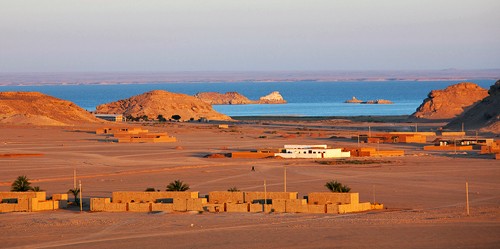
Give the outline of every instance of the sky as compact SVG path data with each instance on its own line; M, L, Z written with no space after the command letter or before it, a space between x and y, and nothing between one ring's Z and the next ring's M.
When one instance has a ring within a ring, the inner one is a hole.
M500 68L500 1L494 0L298 0L112 0L0 0L0 72L84 72L173 71L305 71L328 70L436 70L453 68L460 69L483 69Z

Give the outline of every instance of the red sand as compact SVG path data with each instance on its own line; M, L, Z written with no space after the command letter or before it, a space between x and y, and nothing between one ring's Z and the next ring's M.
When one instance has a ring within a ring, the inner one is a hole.
M165 213L81 213L74 209L34 213L0 213L1 248L19 247L44 248L69 246L73 248L155 248L334 248L338 247L371 248L497 248L500 244L500 170L498 161L474 152L463 154L423 151L420 144L380 144L380 149L404 149L407 156L380 159L391 163L369 164L323 165L310 160L203 158L203 155L269 147L280 147L286 144L327 144L335 147L356 146L356 142L346 139L329 139L332 135L349 137L357 131L337 130L325 123L319 128L308 131L303 128L312 124L306 122L289 126L253 124L221 129L209 124L168 124L163 127L146 127L151 131L165 131L179 139L177 143L139 144L123 144L102 142L105 137L90 133L96 127L52 128L37 128L6 126L0 127L0 155L12 152L42 154L46 156L33 157L0 158L0 191L9 191L11 182L19 175L27 175L32 181L32 185L46 189L49 196L53 193L63 193L73 187L73 168L77 169L78 179L82 180L84 197L110 197L112 191L140 191L152 186L163 191L169 182L180 179L190 184L191 190L206 194L210 191L225 190L234 186L243 191L261 190L263 179L268 181L267 191L281 191L283 187L283 166L287 167L288 191L298 191L300 196L315 191L326 191L325 182L334 179L348 185L355 192L359 192L361 201L382 202L388 209L381 211L343 215L289 214L247 214L221 213L217 214ZM465 179L470 185L470 217L465 214ZM282 134L298 134L296 138L283 138ZM320 132L326 136L320 137L306 135ZM250 171L253 165L257 171Z

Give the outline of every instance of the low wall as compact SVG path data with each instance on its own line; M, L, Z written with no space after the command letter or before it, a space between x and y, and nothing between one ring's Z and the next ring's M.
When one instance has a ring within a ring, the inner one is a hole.
M453 150L462 151L466 151L473 150L473 146L472 145L464 146L453 146L455 145L447 146L438 146L431 145L427 146L424 146L423 149L427 151L429 150L440 151L455 151Z
M389 132L389 134L402 135L415 135L432 136L436 136L436 133L434 132Z
M0 204L0 212L28 212L43 211L56 210L62 208L67 208L67 201L63 200L44 200L46 199L41 200L37 198L21 198L17 199L17 203L4 203Z
M193 192L171 191L167 191L165 192L113 192L112 197L113 203L141 202L157 202L158 199L167 199L182 198L187 199L194 198L198 198L198 192Z
M255 213L260 212L291 213L324 213L339 214L364 211L383 208L383 204L372 204L368 202L359 203L359 193L341 193L319 192L309 193L308 198L309 202L305 199L297 199L298 192L268 192L267 200L272 200L267 204L263 204L264 192L232 192L214 191L209 194L211 201L220 203L209 203L206 198L173 198L173 203L135 202L113 203L110 198L91 198L90 203L90 211L122 212L126 211L133 212L172 211L182 212L189 211L226 212L251 212ZM51 208L50 204L46 203L42 206L36 203L36 199L32 198L28 204L24 203L25 206L36 205L40 208ZM127 197L136 192L114 192L116 193L127 193ZM251 203L257 201L260 203ZM160 196L164 198L167 196Z
M285 208L287 213L307 213L308 211L308 209L307 200L303 199L291 199L286 201Z
M254 200L264 200L264 198L271 199L297 199L298 197L298 192L267 192L266 198L265 196L265 192L244 192L244 201L248 203L253 203Z
M441 136L446 137L455 137L457 136L462 137L466 135L466 133L464 132L441 132Z
M243 203L244 201L244 192L239 192L219 191L212 191L214 192L209 192L209 197L208 199L209 203L213 204L220 203Z
M226 203L226 212L249 212L249 204L247 203L243 203L239 204L235 203Z
M29 191L31 192L0 192L0 201L3 199L20 199L33 198L37 198L40 200L45 200L46 198L46 192L33 192Z
M359 193L341 193L319 192L315 192L313 193L309 193L308 196L308 203L309 205L314 204L318 205L331 204L354 204L359 203Z
M231 154L231 158L245 158L258 159L263 158L274 157L275 155L275 153L271 153L255 152L232 152Z
M313 205L309 204L308 206L307 204L308 209L308 213L326 213L326 205L322 204L324 205Z
M383 157L396 156L404 156L405 154L404 150L387 150L385 151L380 151L372 152L371 151L370 156L379 156Z

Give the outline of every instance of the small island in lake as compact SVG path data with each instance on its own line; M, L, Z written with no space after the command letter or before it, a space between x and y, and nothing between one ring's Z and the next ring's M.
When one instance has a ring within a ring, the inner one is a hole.
M360 104L393 104L393 102L389 100L380 99L374 100L363 101L358 99L354 96L353 95L352 99L347 100L343 103Z

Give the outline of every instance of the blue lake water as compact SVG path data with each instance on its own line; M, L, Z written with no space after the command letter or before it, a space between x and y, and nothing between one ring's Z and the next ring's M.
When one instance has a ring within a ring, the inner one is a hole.
M245 82L223 83L165 83L143 84L93 85L56 85L34 86L0 86L0 91L38 91L59 98L71 101L90 111L94 110L97 105L123 99L152 90L163 90L191 95L201 92L211 91L224 93L230 91L236 91L251 99L257 99L274 91L279 91L288 103L277 105L215 105L213 109L230 116L256 116L279 115L310 116L347 116L370 115L407 115L413 113L426 97L431 90L442 89L450 85L458 83L457 81L420 82L416 81L350 82L330 82L300 81L298 82ZM390 105L348 104L342 102L355 96L362 100L388 99L395 103ZM494 84L494 80L475 80L474 82L484 88L488 89L490 85Z

